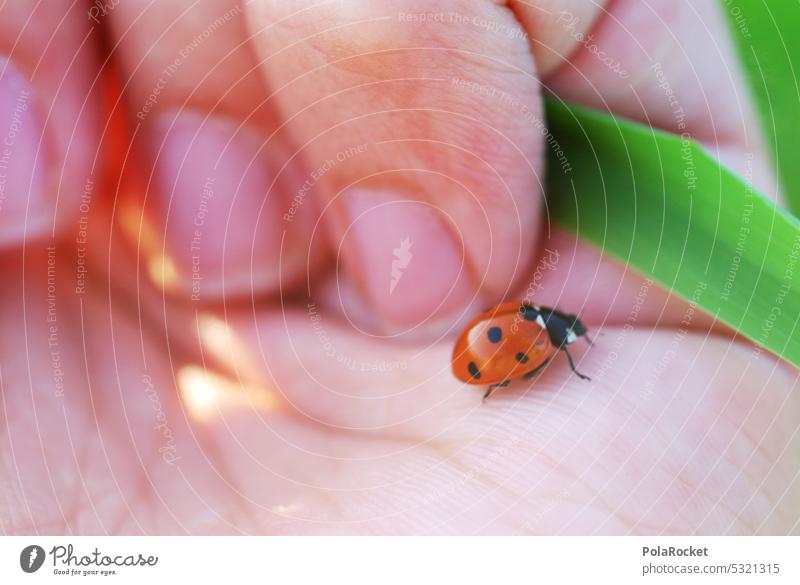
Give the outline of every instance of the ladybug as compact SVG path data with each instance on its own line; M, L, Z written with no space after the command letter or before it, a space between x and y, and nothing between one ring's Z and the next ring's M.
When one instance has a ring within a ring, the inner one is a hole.
M556 309L537 306L527 302L506 302L481 312L466 327L455 344L451 363L454 375L461 381L470 384L490 384L482 400L488 398L496 388L507 386L512 379L519 378L529 379L547 365L557 350L565 351L572 371L585 381L591 379L577 371L567 346L575 342L578 337L583 337L591 344L586 328L576 315L566 314Z

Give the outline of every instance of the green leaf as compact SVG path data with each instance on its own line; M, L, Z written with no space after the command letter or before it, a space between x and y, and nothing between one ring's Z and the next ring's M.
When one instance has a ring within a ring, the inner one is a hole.
M692 141L626 120L574 105L548 99L547 108L549 128L559 145L551 143L548 179L548 202L551 215L577 234L715 316L755 342L796 365L800 365L800 298L793 286L795 274L800 274L800 225L794 217L774 205L725 168Z
M764 0L722 0L723 9L726 13L748 77L761 119L769 150L778 167L778 173L791 209L796 213L800 213L800 167L797 163L797 145L800 138L800 62L794 62L800 55L800 2L793 0L768 1Z

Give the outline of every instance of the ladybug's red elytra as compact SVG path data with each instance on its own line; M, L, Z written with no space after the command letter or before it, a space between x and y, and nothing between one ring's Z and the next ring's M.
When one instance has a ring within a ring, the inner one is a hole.
M591 344L586 328L576 315L566 314L556 309L537 306L527 302L506 302L478 314L466 327L456 342L452 358L453 373L460 381L470 384L490 384L482 400L487 399L497 387L506 387L511 380L519 377L530 378L546 365L557 350L565 351L572 371L582 379L590 378L577 371L567 346L575 342L578 337L583 337Z

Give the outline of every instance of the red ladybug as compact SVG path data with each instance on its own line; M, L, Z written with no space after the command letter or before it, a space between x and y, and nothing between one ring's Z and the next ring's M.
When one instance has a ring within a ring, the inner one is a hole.
M452 359L453 374L460 380L469 384L490 384L482 400L487 400L495 388L507 386L511 380L519 377L530 378L544 367L558 349L566 353L572 371L582 379L591 379L576 370L567 346L582 336L591 344L586 334L587 329L577 316L566 314L556 309L537 306L527 302L506 302L480 313L467 326L456 342Z

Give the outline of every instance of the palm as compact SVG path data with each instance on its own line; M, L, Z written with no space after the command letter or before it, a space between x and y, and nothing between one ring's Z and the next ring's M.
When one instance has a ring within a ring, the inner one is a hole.
M348 361L340 362L320 349L319 331L303 309L281 309L267 305L229 311L226 317L233 331L225 344L220 323L173 306L165 312L160 295L146 285L137 304L124 303L120 290L134 290L127 281L92 287L82 300L66 293L69 275L58 274L57 346L48 346L46 254L29 253L24 314L14 300L22 298L21 281L6 290L4 322L8 331L27 331L24 353L3 368L4 419L11 442L7 466L20 481L5 493L12 531L85 532L251 533L390 532L395 533L788 532L792 497L778 489L791 468L780 452L792 425L788 370L766 354L754 359L751 345L708 332L702 322L675 346L675 325L687 307L650 288L635 331L624 331L624 315L614 315L614 306L631 307L625 291L612 300L589 291L587 315L613 308L592 349L577 351L593 382L578 380L559 359L533 382L515 382L482 405L480 388L461 386L449 372L450 339L429 346L371 342L319 308L328 338ZM547 278L541 294L567 305L584 301L586 284L568 288ZM202 361L219 375L209 385L229 390L214 404L191 393L203 388ZM53 388L52 348L59 349L67 389L56 402L41 389ZM597 281L618 277L620 268L602 261ZM204 347L197 325L215 330L216 347ZM361 364L389 364L391 373L361 372ZM664 307L665 315L656 329L641 326ZM594 252L579 246L575 258L596 263ZM659 378L654 375L653 363L670 361ZM638 294L637 278L629 274L623 280Z

